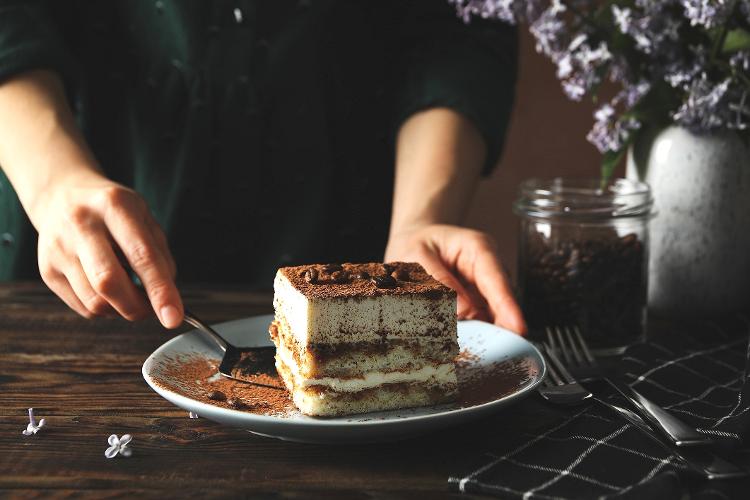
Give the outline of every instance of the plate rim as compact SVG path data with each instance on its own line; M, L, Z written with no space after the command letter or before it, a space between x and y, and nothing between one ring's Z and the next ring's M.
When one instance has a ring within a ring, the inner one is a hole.
M290 419L272 415L260 415L248 412L226 408L202 402L157 385L147 370L147 366L156 362L156 356L171 345L190 335L201 335L197 329L191 329L176 336L157 347L144 361L141 368L141 374L148 385L161 397L178 406L171 398L191 406L206 409L210 412L227 413L227 416L239 418L249 425L254 421L265 424L275 424L283 426L328 427L371 427L395 425L420 421L448 418L453 415L457 417L467 414L482 413L511 400L521 398L536 389L546 376L547 372L546 361L537 347L524 337L494 324L478 320L459 320L458 323L480 323L497 329L499 333L512 336L527 344L539 362L540 371L535 380L519 390L488 402L460 408L448 409L427 414L407 416L390 419L379 419L352 421L342 421L341 419L358 415L351 415L331 418L302 415L305 419ZM259 314L213 324L209 326L220 330L226 325L264 317L273 317L273 314ZM166 397L162 392L170 394L170 398ZM201 411L196 412L200 417ZM365 413L358 416L368 415Z

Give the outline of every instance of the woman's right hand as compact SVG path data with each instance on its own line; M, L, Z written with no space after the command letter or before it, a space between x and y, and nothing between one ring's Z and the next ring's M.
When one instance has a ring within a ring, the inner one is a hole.
M150 308L143 295L132 282L123 263L127 264L140 277L152 307L160 321L166 328L174 328L182 324L183 308L180 296L174 282L176 267L163 232L151 214L145 201L135 191L109 180L95 172L59 182L38 198L29 214L39 232L38 249L39 269L44 282L71 308L86 318L118 314L131 321L147 317Z

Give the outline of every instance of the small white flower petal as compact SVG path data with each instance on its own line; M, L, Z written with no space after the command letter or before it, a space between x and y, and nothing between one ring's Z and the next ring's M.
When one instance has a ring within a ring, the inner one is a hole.
M127 458L128 456L129 458L132 454L132 449L128 447L125 447L120 449L120 455Z
M109 444L114 447L119 445L120 441L117 435L113 434L109 436L108 440L108 444Z
M40 419L37 425L38 428L40 428L44 426L46 422L47 421L43 418L41 419Z
M190 413L189 411L189 418L191 419L195 419L199 418L199 415L196 413L191 411Z
M29 436L33 434L34 434L34 432L28 429L28 428L24 430L23 429L22 434L25 436Z
M114 458L117 454L119 450L117 446L111 446L105 450L105 457L109 459Z
M126 434L122 436L119 441L121 447L123 447L125 446L132 441L132 437L130 434Z

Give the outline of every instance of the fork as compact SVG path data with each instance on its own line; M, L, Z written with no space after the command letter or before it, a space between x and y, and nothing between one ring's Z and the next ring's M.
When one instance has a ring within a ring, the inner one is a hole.
M595 401L624 419L652 440L669 453L686 465L689 470L708 479L727 479L747 476L748 472L712 453L703 449L689 448L676 449L670 446L659 438L642 418L629 410L594 397L592 393L578 383L554 353L550 346L538 346L547 361L547 375L538 391L543 398L553 404L559 404L568 406L582 404L588 401Z
M700 433L678 418L645 397L627 384L606 376L603 370L591 353L578 327L570 328L555 327L546 329L548 344L553 351L562 353L565 362L571 370L577 374L607 382L633 405L640 415L646 419L653 427L661 432L677 446L713 445L715 441L710 437Z

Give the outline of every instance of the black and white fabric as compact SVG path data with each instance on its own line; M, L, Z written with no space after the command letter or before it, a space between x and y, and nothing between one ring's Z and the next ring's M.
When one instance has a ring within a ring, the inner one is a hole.
M486 494L504 498L544 499L563 498L619 498L660 499L683 498L686 493L693 498L750 498L750 484L746 481L699 481L689 474L682 463L635 428L599 404L553 409L560 414L553 424L533 434L522 435L502 449L490 450L478 460L476 469L464 471L449 479L450 486L461 492ZM699 325L666 327L654 340L630 347L616 367L621 377L640 392L703 432L719 439L728 454L746 464L750 455L750 384L747 379L750 362L750 319L743 315L721 324L708 322ZM613 402L618 398L609 394Z

